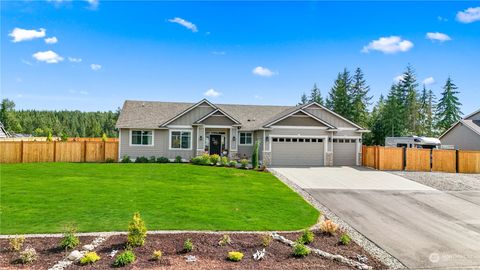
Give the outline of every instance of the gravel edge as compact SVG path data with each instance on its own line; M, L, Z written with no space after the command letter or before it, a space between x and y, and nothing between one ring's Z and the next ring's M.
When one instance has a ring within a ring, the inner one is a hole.
M326 207L319 202L303 189L278 172L271 168L270 172L285 184L293 190L302 196L305 200L322 213L320 221L326 216L337 224L348 233L352 240L354 241L363 248L369 253L391 269L398 269L407 268L404 264L370 240L352 227L331 211ZM312 228L318 228L319 224L320 223L316 223Z

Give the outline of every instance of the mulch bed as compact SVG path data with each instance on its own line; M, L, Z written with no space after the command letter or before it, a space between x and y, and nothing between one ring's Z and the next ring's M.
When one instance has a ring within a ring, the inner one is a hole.
M133 264L120 269L264 269L354 269L350 267L335 261L328 260L312 254L304 258L293 258L291 247L277 241L273 240L269 246L265 248L267 253L264 259L260 261L254 261L252 255L255 251L263 249L261 234L230 234L232 244L221 247L218 243L222 235L214 234L192 233L180 233L178 234L166 234L148 235L145 245L135 249L136 260ZM8 246L8 241L0 240L2 247L1 252L0 268L15 269L20 268L27 269L47 269L64 256L64 252L53 249L58 246L59 238L49 238L43 239L34 238L26 240L39 252L39 261L31 265L25 266L9 263L13 260L12 252L8 252L3 247L6 242ZM367 264L377 269L386 269L387 267L364 251L361 247L353 242L347 246L338 245L338 237L332 237L316 232L315 242L309 245L334 254L339 254L355 260L357 254L364 255L369 259ZM114 259L109 256L113 249L123 251L127 236L112 236L95 249L101 259L93 265L83 266L76 264L66 269L109 269L115 267L112 266ZM231 262L226 260L228 251L239 251L245 254L242 262ZM194 251L187 253L183 253L183 244L187 237L191 239L194 245ZM163 255L160 261L152 261L151 257L154 250L161 250ZM292 240L296 240L301 233L283 233L282 235ZM195 255L198 261L191 263L186 263L185 255Z

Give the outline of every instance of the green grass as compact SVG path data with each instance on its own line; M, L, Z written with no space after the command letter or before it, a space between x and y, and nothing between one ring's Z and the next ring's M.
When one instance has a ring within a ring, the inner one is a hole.
M267 173L226 168L196 166L187 164L103 164L81 163L32 163L28 164L0 164L1 207L0 211L0 234L33 233L46 233L61 232L64 226L72 223L77 225L80 232L101 231L125 231L134 212L139 210L149 230L177 229L182 230L290 230L306 228L317 221L319 214L315 209L271 174Z

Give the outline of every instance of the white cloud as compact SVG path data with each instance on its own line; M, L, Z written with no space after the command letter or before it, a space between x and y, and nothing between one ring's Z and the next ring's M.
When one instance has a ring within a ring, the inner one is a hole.
M389 37L382 37L377 40L371 41L368 45L363 47L362 52L367 53L371 51L371 50L375 50L380 51L386 54L391 54L399 52L405 52L411 49L415 45L411 41L407 40L402 40L402 38L398 36L391 36Z
M89 4L90 9L97 9L97 8L99 4L99 0L86 0Z
M176 17L172 19L167 20L170 22L179 24L189 29L193 32L198 32L197 26L194 24L181 18L177 17Z
M99 64L91 64L90 66L92 70L97 71L101 69L103 67Z
M431 40L434 41L438 41L442 42L451 40L451 38L446 34L438 32L429 32L426 34L426 38Z
M425 79L424 78L423 83L425 85L431 85L435 83L435 81L433 77L429 77Z
M448 20L448 19L441 16L438 16L437 19L439 21L447 22Z
M277 74L278 73L274 72L269 69L265 67L260 66L256 66L252 71L252 73L259 76L270 77Z
M80 58L68 57L68 59L69 61L74 63L78 63L82 62L82 59Z
M60 56L56 53L50 50L49 51L39 52L36 53L32 55L32 57L39 61L45 62L49 64L53 64L61 62L64 58Z
M88 95L89 93L87 91L83 91L82 89L82 91L78 91L74 89L69 89L68 92L72 94Z
M213 51L212 54L215 55L226 55L226 52L224 51Z
M463 11L459 11L456 16L456 18L459 22L466 23L471 23L476 21L480 21L480 7L471 7Z
M34 65L30 62L26 60L22 59L21 62L27 65L32 66Z
M221 95L221 93L212 88L210 89L209 89L205 92L204 93L205 96L210 97L217 97Z
M44 39L45 43L50 44L54 44L58 42L58 39L55 37L49 37L51 38L46 38Z
M397 83L403 80L404 76L404 74L400 75L399 75L393 78L393 80L396 84Z
M38 30L33 30L35 29L30 30L18 28L14 28L11 33L8 34L13 38L12 42L18 42L30 40L37 38L41 38L45 37L46 33L46 29L42 28Z

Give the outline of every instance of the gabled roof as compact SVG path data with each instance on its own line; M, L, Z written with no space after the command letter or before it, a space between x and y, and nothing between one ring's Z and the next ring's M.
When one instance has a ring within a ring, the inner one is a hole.
M238 125L241 125L241 123L237 120L226 113L222 110L218 108L213 111L209 113L203 117L194 122L194 124L199 124L204 121L204 120L217 113L220 113L231 120L233 122Z
M439 136L439 140L440 139L446 135L448 133L455 127L459 124L461 123L466 127L470 129L476 133L480 135L480 120L475 120L467 119L475 115L480 112L480 109L466 116L462 119L458 121L454 124L441 135Z
M211 103L206 99L202 99L202 100L188 108L165 122L160 125L161 127L165 127L166 126L174 121L202 104L206 103L207 104L213 108L215 109L219 109L216 106Z
M345 121L351 124L361 130L365 130L364 128L356 124L348 119L344 117L339 114L338 114L322 105L316 102L309 102L311 103L307 103L303 108L305 109L313 105L315 105L327 111Z
M274 119L276 120L271 121L264 125L264 127L269 127L280 121L289 117L299 112L309 116L315 120L321 123L331 129L336 129L336 127L328 123L306 111L305 111L301 108L293 110L287 110L290 112L287 114L285 114L281 117Z
M477 114L478 113L480 113L480 109L477 110L470 114L465 116L463 119L468 119L473 116Z

